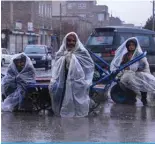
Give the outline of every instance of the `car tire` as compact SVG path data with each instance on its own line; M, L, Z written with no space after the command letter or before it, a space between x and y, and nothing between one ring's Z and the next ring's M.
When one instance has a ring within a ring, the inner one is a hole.
M5 65L5 61L6 60L2 59L1 64L1 66L4 66Z

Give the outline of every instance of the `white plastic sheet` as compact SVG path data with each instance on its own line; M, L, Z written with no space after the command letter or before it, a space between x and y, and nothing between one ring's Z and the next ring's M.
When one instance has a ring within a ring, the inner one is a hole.
M24 97L25 96L26 88L27 83L31 82L35 82L35 70L31 61L24 53L20 53L20 54L15 55L12 60L8 68L7 72L5 76L2 80L2 84L1 85L2 89L2 93L6 98L2 104L2 111L11 111L11 112L16 108L14 107L19 106L20 109L20 104L21 104ZM21 57L25 57L26 59L25 67L23 68L21 72L18 72L18 71L14 62L15 59L20 59Z
M130 69L128 70L124 70L121 79L121 83L123 84L130 89L136 92L136 93L145 92L155 93L155 78L150 72L149 65L146 58L144 58L130 66ZM142 53L142 51L138 41L137 38L134 38L134 37L127 40L117 49L116 54L114 58L111 63L111 68L110 66L111 71L113 71L115 70L120 66L124 55L128 52L126 46L127 41L131 39L135 39L137 41L137 46L135 51L131 59L131 60ZM142 71L138 71L139 68Z
M88 52L84 47L80 41L76 33L72 32L76 37L77 40L76 45L73 51L69 52L67 51L66 46L66 37L72 33L67 34L64 39L62 45L56 55L55 63L52 69L52 77L49 89L52 101L52 107L55 114L64 117L80 117L87 116L89 111L90 102L89 93L89 88L92 83L93 76L94 72L94 63ZM68 70L68 74L66 79L65 77L65 68L69 69Z

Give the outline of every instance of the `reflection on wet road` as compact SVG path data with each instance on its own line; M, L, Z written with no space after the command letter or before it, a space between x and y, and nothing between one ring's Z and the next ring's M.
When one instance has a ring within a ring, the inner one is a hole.
M101 142L155 142L155 107L143 107L140 102L136 106L122 105L113 104L112 101L101 106L100 113L95 116L91 116L84 118L63 118L55 117L48 115L43 115L28 113L2 113L2 129L1 133L3 142L9 142L7 141L16 142L59 142L79 141L86 142L84 141Z

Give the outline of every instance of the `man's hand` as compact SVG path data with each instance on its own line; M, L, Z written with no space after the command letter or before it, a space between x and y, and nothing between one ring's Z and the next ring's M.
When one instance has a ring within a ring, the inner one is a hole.
M125 68L125 70L130 70L130 67L126 67L128 68Z

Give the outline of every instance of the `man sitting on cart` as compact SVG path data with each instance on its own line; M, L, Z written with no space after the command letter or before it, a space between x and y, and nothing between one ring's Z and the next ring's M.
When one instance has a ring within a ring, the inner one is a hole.
M2 85L2 93L5 97L5 99L3 103L2 104L2 110L5 111L10 111L19 110L22 102L25 96L27 82L35 82L35 70L30 59L23 53L21 53L16 55L15 55L10 64L7 71L6 75L3 77L1 87Z
M121 80L121 83L127 88L128 88L138 94L140 93L142 97L141 100L143 104L143 105L147 105L147 94L148 92L153 93L155 93L155 78L152 74L151 76L149 65L146 57L133 64L124 70L123 74L120 80ZM125 64L128 62L143 53L137 38L133 37L134 38L130 38L123 43L117 50L114 58L111 63L111 71L116 70L116 68L120 66L121 65Z
M80 41L76 33L72 32L67 34L64 38L61 46L59 50L56 54L55 62L54 66L52 70L52 77L49 88L50 93L52 101L52 108L55 114L56 115L64 117L83 117L88 115L90 106L89 87L91 86L94 72L94 63L91 57L88 52Z

